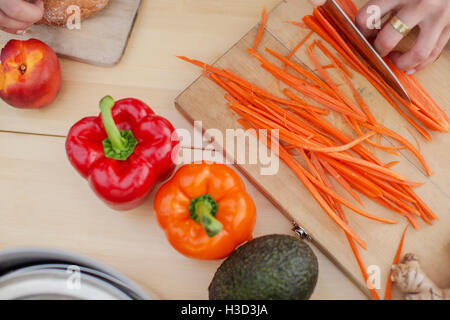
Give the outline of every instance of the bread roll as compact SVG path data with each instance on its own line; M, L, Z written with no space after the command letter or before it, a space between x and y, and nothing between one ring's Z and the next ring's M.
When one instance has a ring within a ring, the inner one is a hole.
M74 12L67 12L67 7L74 5L79 6L81 15L81 20L83 20L103 9L108 4L109 0L43 0L45 8L44 16L40 23L50 25L57 26L61 26L65 25L68 19Z

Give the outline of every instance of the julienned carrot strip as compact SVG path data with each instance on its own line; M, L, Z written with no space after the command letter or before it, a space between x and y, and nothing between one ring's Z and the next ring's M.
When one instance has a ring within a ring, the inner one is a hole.
M425 110L418 107L414 104L413 103L412 108L410 104L409 111L424 125L428 128L434 131L447 132L448 132L448 128L446 123L445 127L439 123L439 122L428 115L427 115Z
M336 144L333 140L328 137L324 132L315 126L309 123L305 120L298 116L294 111L290 110L289 111L288 113L291 118L292 116L292 121L305 130L311 132L311 138L317 139L319 141L318 142L322 143L326 146L332 146Z
M225 90L241 103L245 103L246 101L245 97L243 96L239 93L234 90L231 86L221 79L220 78L220 77L213 73L212 73L208 75L210 78Z
M326 185L328 188L333 189L333 188L328 178L324 172L322 167L318 164L314 162L312 157L313 153L310 152L310 160L303 149L295 148L300 153L310 169L311 173L318 179L318 181ZM320 190L318 191L331 208L334 209L337 214L344 222L348 223L346 219L343 211L339 204L331 197L327 194Z
M359 245L365 248L365 244L348 226L345 222L341 220L326 202L311 182L317 182L316 179L312 176L297 162L292 157L282 146L278 145L278 150L274 149L270 141L263 141L275 152L277 152L281 159L290 167L303 183L314 197L315 197L319 204L327 213L340 227L351 235ZM354 211L369 218L386 223L396 223L395 221L379 218L368 214L357 208L325 186L318 183L318 187L337 200Z
M297 102L302 103L302 100L293 92L287 88L284 88L282 91L282 92L285 96L289 98L293 101ZM307 109L306 111L308 111ZM309 112L308 114L310 114Z
M318 85L314 85L300 78L294 76L285 71L271 63L255 51L250 49L249 48L248 52L257 58L262 64L270 69L274 69L279 71L279 73L284 75L294 83L298 84L306 90L304 91L313 95L324 95L325 93ZM313 75L314 78L320 81L318 78ZM307 76L307 73L303 73L302 75ZM283 57L286 62L289 61Z
M296 147L295 150L302 156L310 171L314 176L322 182L324 182L323 176L319 174L319 173L316 166L313 165L312 161L308 157L303 149Z
M339 161L322 155L318 156L325 160L329 163L329 164L341 174L347 176L350 183L354 181L368 189L374 195L378 197L382 196L384 194L383 189L379 187L374 183L364 176L357 172L353 170Z
M305 111L309 111L313 112L317 114L325 115L325 116L329 114L329 113L328 109L322 109L322 108L304 104L306 105L292 103L286 102L284 105L290 109L293 110L298 110L300 109ZM282 104L281 102L278 103Z
M356 6L353 1L349 0L337 0L338 3L350 19L354 22L355 22L356 17L358 10Z
M438 218L432 211L423 201L417 194L412 191L409 187L405 186L398 186L401 188L412 197L416 200L417 204L424 210L429 218L433 220L437 220Z
M398 206L396 203L385 197L378 198L385 202L394 207L394 211L407 218L411 225L416 229L417 228L418 229L421 227L420 226L415 218L416 217L402 207Z
M332 136L343 143L349 143L353 140L341 131L319 116L315 116L302 111L297 111L298 114L312 123L318 126ZM363 158L371 161L379 165L383 165L383 162L360 145L357 145L352 149Z
M358 243L362 247L365 249L367 248L365 242L340 218L324 200L318 191L310 181L303 173L301 169L301 165L296 162L289 153L283 151L282 146L280 149L280 157L294 172L317 201L322 208L330 217L334 221Z
M363 168L360 166L354 163L349 163L349 166L363 175L368 176L374 176L382 179L388 181L386 182L395 183L402 185L413 187L418 187L423 185L423 183L415 182L406 180L402 180L380 172L367 167Z
M436 108L435 104L428 100L428 98L424 95L422 93L415 83L411 81L411 76L407 76L404 72L397 69L392 63L388 62L391 68L399 79L401 83L405 86L405 89L409 94L413 104L420 110L424 112L430 119L435 121L439 124L443 123L447 124L444 118L442 113Z
M450 118L449 117L440 107L436 102L422 86L413 75L412 77L411 75L410 80L418 91L420 91L429 102L430 103L432 104L437 111L441 113L441 114L447 122L450 122Z
M328 115L329 111L328 110L323 108L310 105L303 102L299 100L297 101L287 100L273 96L274 97L264 97L264 94L259 93L257 92L253 92L249 89L246 90L253 93L257 95L261 98L266 98L266 99L279 104L286 106L286 107L298 110L311 111L317 114L324 115ZM238 83L235 84L239 85Z
M388 91L396 97L398 97L393 89L388 86L371 68L361 63L358 58L355 57L350 48L326 19L323 10L319 8L314 11L314 17L318 21L307 24L321 23L321 27L315 25L315 30L311 25L310 27L320 35L324 40L328 42L339 52L343 55L347 63L351 63L355 70L366 76L366 77L400 114L423 135L426 139L431 140L430 135L410 117L406 114L401 109L389 96L386 91ZM444 131L448 131L449 127L445 125L449 123L444 121L444 125L439 125L421 113L412 108L407 104L403 103L409 110L425 124L433 130ZM435 110L439 109L433 108Z
M399 80L403 85L408 93L414 105L418 107L420 111L423 111L426 115L423 117L427 117L430 122L428 123L433 123L430 127L440 130L438 131L448 132L449 128L448 118L442 110L428 94L426 94L422 87L413 76L409 76L404 72L400 70L394 65L390 61L386 61L388 65L395 74ZM424 122L425 126L428 124Z
M328 65L323 65L322 68L325 69L330 69L335 68L335 65L331 64L326 64ZM317 71L316 69L312 70L316 72Z
M365 281L367 287L368 287L369 291L374 299L375 300L380 300L380 298L378 294L374 288L372 283L370 283L370 279L368 275L358 249L353 240L350 236L346 234L349 243L351 248L359 267Z
M379 296L376 290L374 289L373 284L369 283L370 281L365 267L361 257L359 251L352 238L346 232L345 234L356 260L364 279L367 286L374 300L380 300ZM338 204L337 207L338 214L345 222L346 220L345 215L340 206Z
M352 102L346 97L332 80L327 73L323 68L313 51L314 46L314 42L312 45L308 47L307 52L311 60L315 66L321 76L332 90L335 92L342 102L343 102L352 110L356 113L365 117L366 117L360 109Z
M299 164L298 170L302 172L314 185L343 205L350 209L356 213L361 215L367 218L384 223L393 224L397 223L396 221L382 218L374 216L365 212L357 207L353 205L348 201L326 186L325 184L321 183L300 165ZM280 148L284 148L281 145Z
M291 101L280 98L265 90L261 88L238 76L230 71L226 69L220 70L214 67L211 71L229 80L234 82L240 86L264 98L268 99L286 106L291 106L299 108L313 111L317 113L327 115L329 110L309 105L299 99L295 101Z
M262 65L262 67L271 73L277 78L281 80L295 89L312 98L323 105L327 106L331 109L338 112L359 120L365 120L365 117L355 113L351 110L343 103L327 95L323 92L314 92L314 89L319 90L315 88L310 86L305 86L304 81L293 76L274 66ZM304 82L297 81L299 80Z
M374 183L380 186L380 187L403 200L415 203L415 200L411 197L405 193L402 192L388 183L387 183L383 180L377 177L373 176L372 175L371 179Z
M338 226L351 236L352 239L356 241L361 247L365 249L367 248L366 244L333 210L326 202L312 183L303 173L303 167L296 161L292 157L281 145L278 149L278 156L290 167L305 186L313 196L322 208L329 216L332 220L336 222ZM277 151L271 143L268 143L268 146L275 152ZM266 139L268 142L270 141Z
M266 51L284 63L292 68L300 74L313 82L326 92L331 95L334 96L334 92L319 78L317 77L313 74L294 62L288 59L268 48L266 48Z
M252 122L256 123L261 126L265 129L271 130L275 129L279 130L279 134L282 139L287 142L298 147L306 148L311 147L315 147L319 145L316 143L312 144L312 140L311 142L297 134L291 132L284 127L284 126L265 117L259 113L252 107L248 106L244 106L237 103L233 103L230 107L236 112L247 120L251 120Z
M414 208L396 197L391 194L387 192L384 195L384 197L395 203L400 207L404 209L408 212L420 217L420 212L415 208Z
M354 163L355 165L359 165L369 169L372 169L373 171L381 173L401 181L405 181L405 177L389 169L382 166L377 165L371 162L365 160L350 156L340 153L330 153L329 156L340 160L346 162L350 163Z
M368 72L368 67L363 64L355 54L353 50L348 46L346 42L334 28L325 17L324 13L319 9L321 8L316 8L313 12L313 16L305 16L303 20L307 25L317 33L345 58L345 60L352 68L361 73L370 75L370 72Z
M309 29L309 28L304 22L298 21L285 21L283 22L288 23L299 27L305 29Z
M313 33L313 31L310 31L305 37L301 39L299 43L292 49L286 57L288 59L290 59L298 50L310 37Z
M214 73L222 76L226 76L226 73L223 71L215 67L201 61L193 59L190 59L184 56L177 56L177 58L178 58L194 65L200 67L205 71L213 72Z
M332 65L336 67L336 66L346 74L350 79L353 78L353 75L341 61L337 58L325 47L321 41L316 41L317 45L328 58L332 61Z
M329 22L325 17L320 7L318 7L313 9L313 15L326 31L334 40L334 41L339 47L348 56L352 58L353 62L363 69L363 70L368 68L361 62L359 58L344 39L339 33Z
M325 184L325 185L331 189L333 189L332 185L326 174L325 170L317 157L314 152L309 152L310 160L310 161L314 167L315 167L317 172L319 173L319 177L322 179Z
M395 255L393 261L392 265L397 265L399 262L403 246L406 233L408 226L406 226L403 232ZM384 300L391 300L392 296L391 288L392 284L392 278L391 280L392 272L393 271L389 271L388 279L386 287Z
M233 107L238 109L255 117L264 123L270 126L270 127L266 129L276 129L283 130L280 132L280 136L288 139L290 144L291 143L304 149L324 153L334 153L344 151L354 147L362 141L368 138L375 133L369 133L358 139L353 141L347 145L332 147L323 147L316 145L312 144L306 140L301 137L297 136L297 138L291 133L285 129L288 128L283 128L270 120L266 119L262 119L261 116L257 115L253 112L248 110L249 108L252 109L252 107L245 107L236 103L232 103ZM308 132L312 135L315 133Z
M371 83L377 90L390 104L405 120L409 123L427 140L431 142L432 140L430 134L415 121L409 115L405 113L391 97L384 88L384 87L371 78L369 77L368 79Z
M262 12L262 16L260 25L253 47L253 49L256 49L258 46L264 33L266 27L267 19L267 11L265 7Z
M237 83L241 86L246 88L264 97L280 103L282 104L289 105L299 106L298 103L294 103L291 101L284 100L279 98L267 91L261 88L238 76L230 71L226 69L221 70L198 60L190 59L186 57L182 56L178 56L178 58L200 67L205 70L213 73L220 76ZM314 111L321 113L325 113L322 108Z
M320 40L314 42L321 50L331 61L334 66L338 71L342 79L346 82L347 86L351 89L354 97L366 116L367 116L370 123L375 124L376 121L365 102L356 89L350 79L351 79L346 72L347 69L342 65L338 64L339 60L337 60L331 52L329 52Z
M312 85L304 80L294 76L288 73L276 66L269 62L260 55L253 50L249 49L248 51L262 62L262 67L271 73L277 78L301 92L312 98L318 102L329 107L329 108L358 120L366 120L365 115L356 113L354 111L347 107L347 105L327 94L318 88Z
M372 199L382 205L387 207L405 217L413 227L416 231L420 229L420 225L416 219L415 216L403 208L398 206L398 205L388 199L384 197L376 199Z
M313 152L310 152L310 161L309 161L314 168L317 173L317 178L320 182L324 183L324 185L333 191L335 191L322 166ZM344 222L348 223L345 218L345 215L339 203L338 203L331 197L327 194L322 192L325 199L327 199L330 206L335 209L335 210L340 218L341 217ZM302 155L308 159L305 154L304 150Z
M340 53L355 70L364 75L373 83L377 83L381 87L384 83L384 82L369 65L364 64L360 59L355 53L356 52L338 32L330 23L327 18L322 8L319 7L314 9L313 14L314 19L316 19L317 23L322 27L324 32L328 34L328 38L323 38L332 45L336 51ZM335 41L329 42L330 35Z
M357 202L363 206L363 204L360 198L353 190L347 180L343 177L327 162L319 158L318 160L319 160L322 165L331 176L333 176L336 181L354 198Z
M369 277L361 257L358 249L352 238L346 232L345 234L348 242L354 255L356 261L359 267L365 281L366 285L368 288L374 300L380 300L380 299L377 292L374 288L372 283L370 283ZM338 204L337 203L336 208L337 212L339 216L342 219L346 222L347 222L345 215L340 205Z
M390 162L384 165L386 168L390 168L400 163L399 161L393 161L391 162Z
M246 97L248 101L261 107L274 116L265 115L278 123L282 125L287 129L293 129L297 132L307 136L313 138L320 140L325 140L318 133L305 126L303 122L293 113L280 107L274 103L260 98L250 94L246 95L242 93ZM239 92L239 88L235 89ZM234 86L233 84L230 85Z
M358 55L356 53L357 51L352 48L348 43L339 33L329 21L326 17L325 13L321 7L314 8L313 14L315 18L329 34L335 41L333 47L339 52L347 59L347 63L351 64L355 70L381 84L384 83L377 75L373 69L368 65L362 62Z
M407 140L398 134L387 128L378 124L376 125L371 125L366 123L362 123L362 125L373 131L375 131L381 134L391 137L399 142L409 149L416 157L420 162L429 176L431 176L433 173L426 161L417 149Z
M377 148L386 152L389 153L399 156L400 155L397 151L396 153L395 150L399 150L406 149L406 147L405 146L401 146L393 147L385 146L372 142L374 141L366 140L365 142L376 148ZM358 123L352 119L350 120L351 124L354 129L359 136L361 136L364 134L363 133Z
M327 109L322 109L322 108L309 105L300 103L296 103L295 101L291 101L279 98L277 99L271 99L274 101L272 102L267 101L267 103L271 103L273 106L273 102L277 102L278 103L286 106L290 108L301 109L307 111L311 111L315 113L320 114L327 115L328 113ZM254 93L248 90L247 92L254 94ZM256 95L258 95L257 92Z
M416 205L417 210L420 212L420 216L424 222L428 224L429 225L433 225L433 222L420 207Z
M238 76L230 71L226 69L221 70L201 61L192 59L182 56L176 56L180 59L202 68L202 69L213 73L235 82L244 87L264 97L283 104L288 105L299 106L299 104L294 102L285 100L277 97L269 92L261 88ZM314 112L321 113L326 113L322 111L325 109L318 109ZM313 108L315 107L309 106Z
M350 149L357 145L366 140L375 134L375 132L370 132L347 144L334 147L311 147L307 148L307 150L324 153L331 153L345 151Z
M280 115L275 115L271 116L269 115L276 113L272 111L278 107L262 101L255 98L256 104L269 111L270 114L250 105L244 106L233 102L233 107L251 115L255 112L261 115L256 118L271 127L266 129L278 129L282 130L283 135L291 138L290 140L298 143L307 145L310 147L321 146L316 143L321 139L311 139L316 137L316 133L313 132L306 128L303 128L295 118L289 112L285 111ZM289 132L290 128L288 127L293 127L295 132ZM304 136L312 141L305 140ZM299 132L302 136L298 136ZM317 144L310 144L315 143Z
M340 47L339 46L336 42L327 32L317 21L314 16L308 15L303 17L303 20L306 25L323 39L333 46L335 49ZM347 61L353 64L351 59L347 58L345 52L341 51L343 50L338 50L338 52L346 57L346 61Z

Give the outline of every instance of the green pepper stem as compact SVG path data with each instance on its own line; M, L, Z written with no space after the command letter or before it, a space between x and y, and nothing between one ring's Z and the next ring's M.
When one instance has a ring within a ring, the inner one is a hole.
M110 139L111 145L114 151L120 152L126 149L126 144L127 140L123 138L121 134L114 121L112 114L112 108L114 107L115 103L114 99L110 96L107 96L102 99L100 103L100 107L102 118L103 123L107 134L109 139Z
M222 228L222 224L213 216L211 207L208 203L203 201L199 201L195 206L195 210L198 216L200 223L204 228L206 232L209 237L212 237L216 235L220 232Z
M217 212L218 206L217 202L208 194L204 195L191 200L191 204L189 205L190 217L202 225L206 232L209 237L213 237L221 231L223 227L222 223L215 218Z

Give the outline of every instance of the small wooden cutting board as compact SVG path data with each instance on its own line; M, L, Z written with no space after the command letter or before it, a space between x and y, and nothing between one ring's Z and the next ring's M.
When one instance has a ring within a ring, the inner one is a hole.
M66 28L40 25L35 25L30 28L24 36L13 35L2 32L0 34L0 43L2 47L11 39L23 39L36 38L48 44L55 52L61 56L78 61L90 64L104 66L113 66L119 62L124 52L137 15L138 10L141 4L141 0L112 0L104 10L86 20L81 22L81 29L77 30L70 30Z

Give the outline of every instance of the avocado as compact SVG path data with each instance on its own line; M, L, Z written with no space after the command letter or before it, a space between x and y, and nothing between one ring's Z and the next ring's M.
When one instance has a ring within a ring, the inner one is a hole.
M312 250L303 240L287 235L267 235L248 242L233 252L222 264L217 271L209 287L209 299L214 300L306 300L310 298L316 285L318 277L318 263L317 258Z

